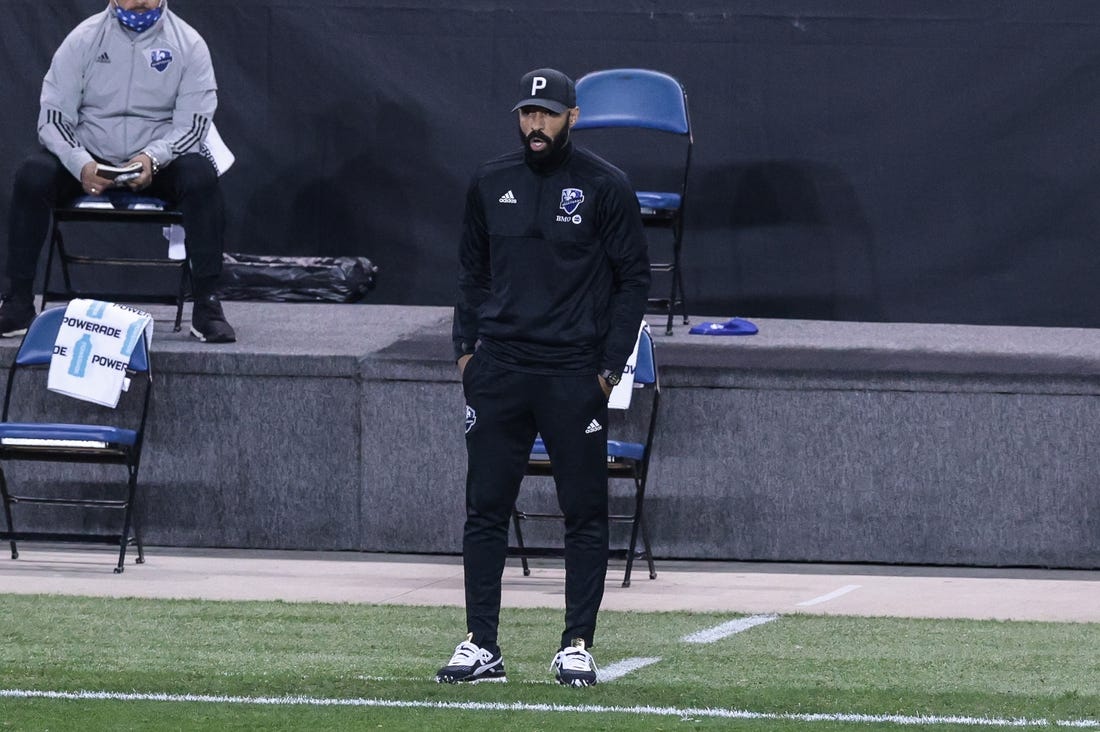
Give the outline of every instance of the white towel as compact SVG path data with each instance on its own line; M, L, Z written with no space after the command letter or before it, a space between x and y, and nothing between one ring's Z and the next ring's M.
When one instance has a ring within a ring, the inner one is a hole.
M123 305L88 299L73 299L68 305L57 337L49 371L47 387L51 391L114 408L126 383L125 371L139 338L145 338L146 349L152 340L153 318L147 313Z
M628 360L619 384L613 388L609 398L608 406L612 409L619 409L624 410L629 408L633 392L634 370L637 363L639 345L642 331L649 331L649 325L644 319L640 324L638 338L635 343L634 348Z

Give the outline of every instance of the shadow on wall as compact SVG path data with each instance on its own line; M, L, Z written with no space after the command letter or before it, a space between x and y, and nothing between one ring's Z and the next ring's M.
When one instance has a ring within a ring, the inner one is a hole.
M265 253L299 255L305 252L322 256L339 256L353 254L376 257L376 244L408 236L400 227L402 218L376 215L381 211L399 210L405 195L394 182L387 160L377 157L375 142L364 140L363 130L348 122L340 129L333 129L333 119L341 119L336 109L323 109L301 114L296 122L302 131L325 129L325 136L314 135L311 142L306 142L297 156L281 159L281 166L250 190L244 215L256 224L256 230L267 230ZM392 119L400 119L399 126L415 125L415 119L392 104L383 112ZM341 143L339 150L332 145L337 139Z
M714 282L714 273L700 272L699 277L712 279L703 289L711 298L700 298L710 310L763 317L845 320L876 320L881 318L879 284L871 229L851 183L838 168L816 162L797 160L793 161L765 161L704 172L695 186L700 196L691 202L695 212L687 236L694 224L712 236L731 236L723 246L726 253L712 253L705 259L714 265L726 260L717 270L722 281ZM707 199L706 192L729 197Z
M304 112L296 123L302 131L325 129L325 136L313 134L295 159L283 159L278 169L263 177L264 182L249 189L244 218L252 240L241 243L249 253L332 256L366 256L380 268L378 288L369 299L396 303L415 296L416 291L453 290L453 267L442 267L424 257L427 252L419 232L445 213L425 203L456 198L455 206L461 206L461 198L439 193L455 186L448 171L438 167L428 174L440 190L424 190L425 168L436 161L422 149L428 133L422 112L410 106L410 101L375 97L370 103L371 115L388 121L368 131L354 125L356 116L334 108ZM333 129L335 119L349 119L342 129Z

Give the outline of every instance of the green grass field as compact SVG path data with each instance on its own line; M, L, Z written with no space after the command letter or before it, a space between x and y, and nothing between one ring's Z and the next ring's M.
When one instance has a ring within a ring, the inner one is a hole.
M604 671L622 669L624 659L649 659L649 663L588 690L555 685L548 670L560 629L560 610L504 610L501 637L510 683L440 686L430 679L463 635L462 609L268 602L214 602L0 595L0 730L286 730L669 730L712 729L816 731L927 728L946 731L987 727L1100 729L1100 624L915 620L789 615L710 643L685 643L684 636L724 624L737 616L711 613L603 613L594 653Z

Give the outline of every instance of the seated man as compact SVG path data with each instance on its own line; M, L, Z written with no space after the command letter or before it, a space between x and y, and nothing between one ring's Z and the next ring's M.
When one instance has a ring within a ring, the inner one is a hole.
M216 81L207 44L193 28L167 9L167 0L111 0L106 10L82 21L58 47L42 84L38 137L44 148L23 161L15 176L10 212L7 269L11 287L0 309L0 336L23 335L35 315L32 290L40 251L48 233L52 208L83 193L96 195L115 185L162 199L182 212L194 291L191 333L204 342L223 343L236 340L215 293L222 267L224 206L216 169L202 151L217 104ZM112 165L141 164L137 176L122 183L97 174L97 162Z

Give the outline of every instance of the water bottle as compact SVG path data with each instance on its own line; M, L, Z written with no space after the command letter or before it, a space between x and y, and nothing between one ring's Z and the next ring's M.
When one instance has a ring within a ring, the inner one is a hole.
M73 352L68 371L72 377L84 378L88 362L90 360L92 347L91 338L89 334L85 333L78 340L73 348Z
M144 331L145 319L139 319L131 323L127 330L121 349L121 355L127 359L131 356L136 346Z

